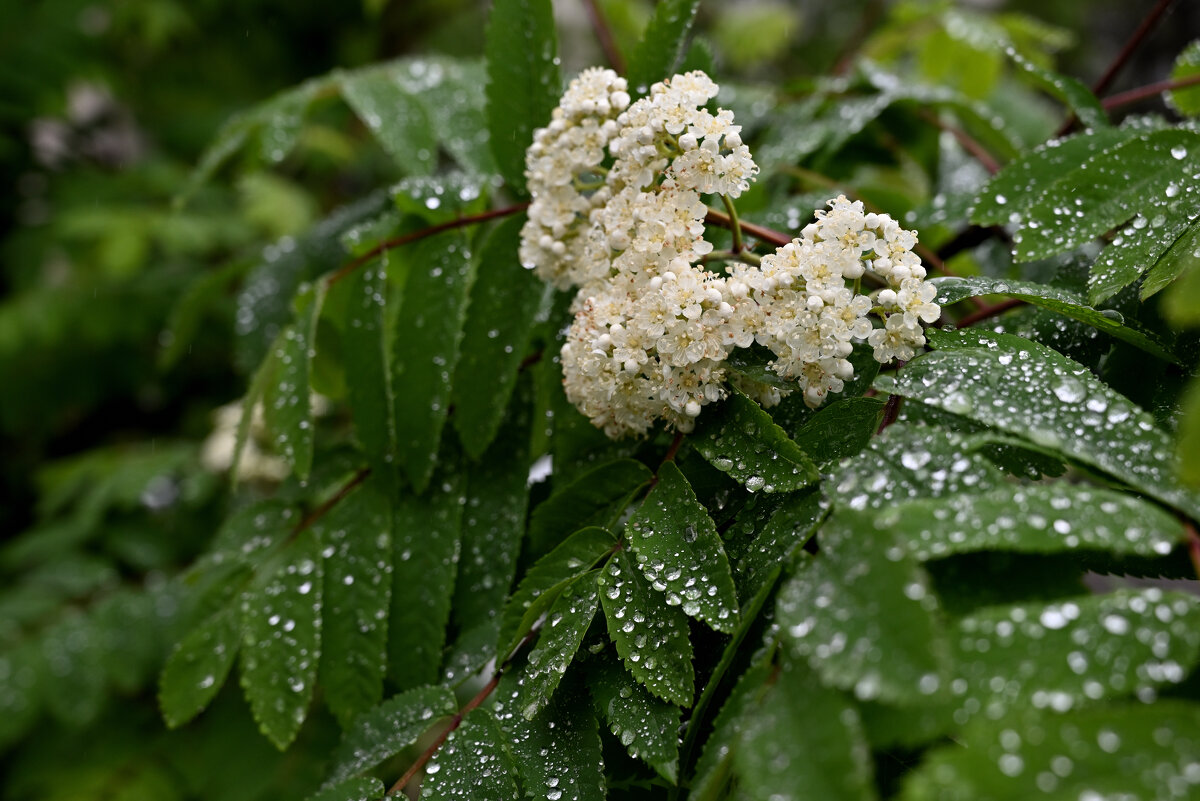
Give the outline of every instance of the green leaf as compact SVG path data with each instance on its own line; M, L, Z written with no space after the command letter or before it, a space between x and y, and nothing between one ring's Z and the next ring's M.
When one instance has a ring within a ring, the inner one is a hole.
M60 724L78 727L86 726L97 720L105 701L105 679L101 663L102 653L98 633L86 614L76 609L68 608L62 618L43 632L40 639L41 656L47 672L42 679L42 696L48 710Z
M652 479L653 475L642 463L627 459L621 459L595 467L560 489L535 509L531 516L528 533L529 549L534 555L544 553L562 541L567 534L588 526L609 526L616 522L637 493Z
M832 516L819 531L820 553L801 561L794 576L781 589L776 604L776 618L793 652L809 660L827 685L853 690L861 700L881 699L905 705L939 690L946 677L948 647L936 615L937 603L923 571L886 532L871 534L863 519L843 513Z
M498 653L505 656L511 652L568 584L594 567L596 563L611 552L616 544L616 538L607 530L596 527L588 527L575 532L527 570L504 610L500 632Z
M407 493L394 501L392 598L388 626L388 677L402 689L434 683L438 677L459 560L464 501L461 470L456 463L442 465L430 491L420 496Z
M1084 126L1095 129L1106 128L1109 124L1106 111L1094 94L1081 82L1076 79L1043 68L1021 55L1015 48L1008 47L1004 50L1008 56L1035 84L1064 102Z
M818 472L811 459L784 432L757 403L735 389L725 402L706 411L689 441L715 468L728 474L752 492L762 491L766 493L791 491L810 484L818 478Z
M868 448L840 466L835 473L832 496L839 504L855 510L884 508L905 499L950 497L965 492L978 492L1000 485L1003 479L999 470L979 454L972 452L965 437L946 429L900 422L889 427L871 442Z
M491 446L478 462L467 466L467 500L462 529L462 552L452 608L455 621L462 630L481 621L498 618L513 582L525 524L528 501L529 445L533 410L529 391L518 391L509 408L507 418Z
M520 709L519 690L510 692L503 682L497 690L496 712L527 797L541 796L556 801L604 801L606 788L602 747L597 720L580 695L582 691L575 682L560 689L544 710L531 720L512 710Z
M393 68L385 67L355 71L345 74L340 86L342 96L361 121L369 128L385 152L389 154L405 174L424 175L432 173L437 164L438 146L437 140L423 105Z
M412 244L410 269L393 336L394 419L399 450L397 458L417 492L424 492L432 474L449 405L453 373L458 360L468 295L474 277L476 263L461 231L449 231Z
M487 127L491 150L502 176L517 195L525 195L525 151L532 142L535 128L548 124L562 90L562 81L557 58L557 39L551 0L494 0L486 33L487 95Z
M791 494L785 497L774 507L751 506L748 501L744 522L740 514L737 524L726 535L726 547L733 567L740 598L744 606L775 582L785 564L789 564L794 553L804 546L829 509L821 492L814 489Z
M15 647L0 653L0 750L5 748L19 739L38 720L41 710L40 686L42 682L43 664L36 642L27 640Z
M214 538L209 551L202 559L202 564L220 565L229 563L253 565L257 563L260 554L272 548L288 535L299 519L296 509L284 501L272 499L249 504L234 511L223 521Z
M1027 440L1039 447L1086 464L1123 481L1147 495L1194 517L1200 514L1200 496L1180 485L1176 477L1171 437L1156 426L1152 417L1101 382L1092 372L1049 348L1015 337L994 337L975 330L933 337L936 348L948 343L952 348L921 355L893 377L877 379L876 386L883 392L897 394L976 421Z
M1189 192L1170 198L1164 196L1148 198L1132 221L1120 229L1096 260L1089 281L1089 298L1094 304L1107 299L1148 272L1141 294L1144 299L1174 280L1179 274L1173 267L1187 260L1178 257L1195 249L1176 251L1175 246L1185 247L1197 230L1195 206Z
M300 311L298 322L283 329L273 346L271 356L273 366L263 393L264 418L275 449L292 467L298 478L304 481L311 469L313 456L313 420L310 397L312 355L315 351L316 329L324 296L325 283L319 282L310 294L305 292L299 300Z
M227 608L209 618L191 631L176 646L167 660L161 674L159 690L159 704L165 721L171 729L188 722L206 708L224 684L238 651L240 633L240 621L235 611Z
M773 801L841 801L875 799L870 755L856 710L843 694L823 686L803 662L787 660L760 700L753 714L745 715L742 720L741 745L732 755L741 790L752 798L769 798Z
M455 412L453 422L465 450L473 458L479 458L496 435L516 382L518 369L526 353L538 313L550 289L540 284L532 273L520 265L517 254L523 218L515 217L504 221L492 232L481 249L480 270L470 296L470 311L465 324L461 357L456 370L453 393Z
M1200 659L1200 600L1190 595L1150 588L1138 591L1123 590L1104 596L1087 596L1044 604L989 607L958 620L951 637L963 689L955 698L955 719L961 722L982 711L992 719L1010 708L1025 707L1063 711L1107 698L1116 698L1182 681Z
M1101 798L1162 799L1188 796L1187 786L1195 784L1196 765L1200 758L1200 706L1174 699L1147 704L1122 704L1075 711L1065 715L1044 711L1028 711L994 720L978 720L951 744L935 749L907 778L899 798L910 801L1021 801L1035 797L1049 801L1088 801Z
M625 533L630 547L636 555L637 566L655 589L665 593L667 606L679 606L685 614L706 623L717 631L729 633L738 625L738 600L728 561L714 522L700 503L687 480L673 462L665 462L659 469L656 484L626 525Z
M601 602L604 608L609 633L630 673L651 692L662 699L680 706L691 706L694 690L694 675L692 665L692 650L686 616L680 609L662 604L658 595L638 570L627 551L617 551L600 574Z
M821 409L796 432L795 441L818 465L827 466L859 453L867 446L879 427L886 401L880 398L846 397L837 400Z
M262 566L240 603L242 623L241 684L261 731L282 751L292 742L305 718L313 693L321 647L322 578L321 545L312 529L301 532L276 556Z
M1181 403L1182 416L1179 426L1177 452L1180 462L1180 474L1182 481L1193 487L1200 485L1200 381L1193 380L1186 390Z
M448 648L443 661L441 683L448 686L460 686L465 679L478 673L497 655L497 644L500 620L498 616L477 624L461 632L451 647Z
M396 432L393 419L394 391L387 338L388 256L384 252L379 261L366 264L345 279L346 287L337 289L346 292L345 318L342 330L342 362L346 376L346 389L357 438L373 467L384 475L397 450Z
M532 719L550 699L574 657L598 609L599 601L595 572L589 572L571 581L560 593L548 610L534 648L530 652L518 694L517 709L527 719Z
M421 735L433 725L438 718L454 714L457 708L453 694L449 689L438 687L419 687L395 695L373 709L358 716L345 731L341 742L332 756L332 767L327 785L333 785L372 769L416 742Z
M1142 135L1096 155L1050 185L1029 211L1030 222L1014 234L1015 256L1019 261L1031 261L1070 250L1131 219L1147 198L1170 197L1181 191L1191 191L1184 177L1200 170L1200 134L1183 130L1165 130Z
M432 801L516 801L520 798L515 779L516 770L506 746L506 741L491 713L483 709L475 709L465 717L461 726L451 733L441 748L428 763L420 797Z
M648 764L662 777L673 784L677 782L679 751L679 732L682 710L653 696L643 687L616 661L606 660L588 674L588 683L597 710L607 722L610 731L621 743L631 756Z
M795 390L795 382L782 377L769 366L777 360L776 356L768 347L755 344L747 348L738 348L732 351L724 365L727 370L751 381L785 390Z
M1126 128L1105 128L1085 132L1063 139L1055 139L1039 146L1018 160L1011 163L991 178L976 200L971 215L972 222L981 225L994 225L1012 222L1023 223L1028 217L1031 208L1053 183L1093 157L1104 153L1137 136L1140 131Z
M642 38L630 56L627 73L631 90L643 94L653 83L669 78L681 57L685 43L699 5L699 0L660 0Z
M1054 311L1093 327L1161 359L1178 364L1178 357L1152 333L1144 330L1134 320L1125 320L1122 315L1114 310L1098 310L1089 306L1084 298L1066 290L1026 281L1011 281L981 277L940 277L931 280L938 290L937 303L943 306L950 305L968 297L993 294L1000 294L1020 299L1034 305Z
M350 779L330 787L325 788L313 795L308 797L307 801L372 801L383 798L385 794L385 787L382 781L373 777L361 777Z
M1194 272L1200 264L1200 217L1193 215L1187 218L1187 226L1147 274L1140 291L1140 297L1143 301L1170 285L1186 273ZM1163 239L1168 238L1170 232L1164 232Z
M1172 81L1179 81L1200 74L1200 40L1195 40L1182 50L1177 57L1170 76ZM1188 87L1173 90L1167 93L1166 97L1170 105L1183 116L1194 117L1200 114L1200 89L1193 85Z
M758 706L765 692L772 669L771 660L759 658L742 674L714 721L712 731L697 762L692 780L689 801L716 801L730 797L723 792L731 777L734 758L741 744L742 732L758 713Z
M876 517L876 527L889 529L916 559L925 560L980 550L999 550L1038 553L1052 553L1082 548L1153 557L1168 554L1184 537L1182 525L1166 511L1135 496L1105 489L1060 482L1025 486L1006 484L981 495L961 494L934 500L914 500L888 507Z
M387 657L387 619L392 589L392 512L387 497L374 483L368 482L341 500L321 519L312 525L324 548L324 642L320 673L326 703L344 726L354 716L377 704L383 695L383 681Z

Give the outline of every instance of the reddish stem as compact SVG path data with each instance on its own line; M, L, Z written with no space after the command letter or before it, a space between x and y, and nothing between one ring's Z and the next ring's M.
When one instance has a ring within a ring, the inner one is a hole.
M751 223L739 221L742 232L758 239L781 247L791 242L793 238L784 233ZM732 231L734 223L727 213L709 208L706 217L706 222Z
M327 284L331 286L344 278L385 251L398 247L447 231L518 213L528 208L528 202L514 205L477 214L461 217L383 241L345 265L327 279Z
M1024 304L1023 300L1015 298L1010 298L995 304L981 308L965 316L956 322L956 326L960 328L971 326L981 321L998 315L1006 311Z
M1174 0L1160 0L1157 4L1147 15L1102 75L1095 83L1092 88L1094 94L1099 95L1107 89L1138 47L1140 46L1151 30L1174 2Z
M1134 103L1161 93L1200 84L1200 74L1198 74L1175 80L1165 80L1109 96L1103 100L1102 104L1106 110L1110 110Z
M1198 578L1200 578L1200 535L1191 520L1185 519L1184 524L1187 537L1189 554L1195 571Z
M583 0L583 4L596 37L608 63L617 73L625 74L625 63L601 9L598 6L596 0Z
M349 494L367 478L372 471L368 466L357 471L352 478L327 500L309 513L296 524L291 533L295 536L308 528L320 519Z
M962 147L976 159L992 176L1000 170L1001 165L981 143L962 129L947 123L936 114L927 110L922 110L921 116L942 130L951 133Z

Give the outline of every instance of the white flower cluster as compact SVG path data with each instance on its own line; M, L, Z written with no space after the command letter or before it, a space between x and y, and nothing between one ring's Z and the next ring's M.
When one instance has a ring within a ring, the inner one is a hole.
M704 406L725 396L727 379L768 404L779 401L780 391L727 372L724 363L734 349L760 343L777 355L772 369L795 384L814 408L854 374L848 359L853 340L869 340L879 361L909 358L924 341L919 321L932 322L941 314L918 258L911 252L916 238L886 215L864 214L862 205L838 197L799 238L757 264L732 263L726 276L707 271L700 262L713 248L703 237L707 207L700 195L718 193L733 199L745 191L758 170L729 111L705 109L718 87L702 72L685 73L653 86L648 96L630 105L625 82L610 70L590 69L572 82L549 127L539 130L527 155L527 179L533 199L522 237L521 262L560 288L578 287L572 322L561 354L567 398L611 437L644 432L660 418L687 432ZM866 274L887 287L869 297L856 291ZM868 316L872 311L885 319L884 328L874 329Z

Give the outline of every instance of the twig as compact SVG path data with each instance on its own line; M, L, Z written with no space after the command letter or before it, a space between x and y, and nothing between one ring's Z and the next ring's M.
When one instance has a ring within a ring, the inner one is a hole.
M936 114L926 109L922 109L919 115L940 129L953 135L960 145L978 161L992 176L1000 170L1001 165L981 143L962 129L945 122Z
M583 4L598 42L609 64L617 73L625 74L625 64L622 56L616 44L603 13L597 4L596 0L583 0Z
M1103 107L1107 110L1111 110L1140 101L1164 92L1189 87L1200 83L1200 74L1198 74L1175 80L1165 80L1109 96L1102 101Z
M676 432L675 436L664 456L662 460L663 463L674 460L681 446L684 439L684 432Z
M1118 73L1128 61L1137 48L1141 45L1153 27L1175 0L1160 0L1146 16L1099 79L1093 84L1092 91L1098 95L1107 89ZM1055 139L1071 131L1077 122L1075 114L1070 114L1055 134ZM1106 110L1110 108L1107 104L1103 106Z
M388 789L386 796L397 795L436 754L451 733L459 727L467 715L489 697L498 685L504 673L518 654L535 638L540 630L538 626L529 632L496 669L487 684L452 717L449 724L394 784Z
M447 231L511 215L528 209L528 202L514 205L477 214L461 217L383 241L348 263L327 279L327 284L331 286L344 278L385 251L398 247Z
M792 241L792 236L755 224L739 221L741 231L760 240L779 246L786 245ZM734 223L730 216L724 212L709 208L706 217L706 222L724 228L732 230Z
M1113 60L1102 75L1092 86L1093 93L1098 95L1104 92L1111 84L1120 70L1124 67L1136 49L1140 46L1151 30L1175 0L1159 0L1155 7L1150 11Z
M956 322L956 326L960 328L971 326L983 320L993 317L1013 308L1023 305L1026 302L1017 298L1010 298L990 306L986 306L975 311L965 316Z
M346 497L370 475L372 468L364 467L357 471L348 482L344 485L332 496L301 519L292 530L291 535L295 536L308 528L320 519L342 500Z
M884 408L882 418L876 434L880 434L897 419L902 401L902 397L898 395L889 395Z
M1184 518L1184 525L1187 537L1188 551L1195 571L1198 578L1200 578L1200 535L1192 521Z

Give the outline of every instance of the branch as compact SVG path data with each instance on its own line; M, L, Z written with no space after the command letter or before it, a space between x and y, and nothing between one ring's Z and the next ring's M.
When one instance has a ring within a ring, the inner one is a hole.
M1200 73L1176 80L1165 80L1133 89L1107 97L1101 103L1106 110L1112 110L1156 95L1165 92L1192 86L1200 83Z
M399 794L403 789L437 753L450 734L460 726L466 716L488 698L498 685L504 673L518 654L538 635L541 627L534 627L519 643L494 672L487 684L454 715L448 726L388 790L384 797Z
M596 0L583 0L583 4L598 42L610 66L617 72L623 74L625 73L625 64L622 56L616 44L603 13L597 4Z
M883 415L876 434L880 434L898 418L902 397L898 395L889 395L883 411ZM902 362L898 366L903 366Z
M741 231L760 240L779 246L786 245L792 241L792 237L784 233L755 224L739 221ZM709 208L706 217L705 222L733 231L734 223L729 215L724 212Z
M296 524L291 533L293 537L305 530L318 521L342 500L346 497L370 475L372 468L364 467L357 471L348 482L339 489L336 493L323 503L311 511Z
M1017 298L1010 298L990 306L983 307L965 316L956 322L956 326L960 328L973 325L981 321L998 315L1008 310L1022 305L1026 302Z
M1102 75L1092 87L1093 93L1099 95L1109 87L1118 73L1128 61L1136 49L1140 46L1151 30L1175 0L1160 0L1157 4L1147 15Z
M1200 578L1200 535L1192 521L1185 519L1183 520L1187 538L1188 550L1195 572L1198 578Z
M344 278L385 251L429 237L445 231L480 223L518 213L528 208L528 202L458 218L383 241L345 265L327 279L327 285L331 286Z
M996 174L1002 166L981 143L962 129L947 123L936 114L926 109L922 109L919 115L940 129L952 134L961 146L969 153L992 175Z

